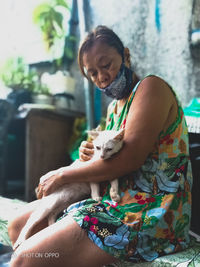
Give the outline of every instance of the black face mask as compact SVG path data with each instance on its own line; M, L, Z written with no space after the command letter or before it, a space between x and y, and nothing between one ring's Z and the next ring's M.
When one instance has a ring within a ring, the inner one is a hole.
M126 67L124 63L122 63L119 72L116 77L111 84L104 88L103 89L99 88L102 91L108 96L115 99L119 100L125 98L129 96L132 90L133 77L133 72L130 68Z

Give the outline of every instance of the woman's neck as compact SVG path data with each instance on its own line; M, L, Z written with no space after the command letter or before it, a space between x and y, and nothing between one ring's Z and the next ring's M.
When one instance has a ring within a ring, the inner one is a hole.
M133 77L132 75L133 81L132 88L136 87L135 86L139 81L140 80L135 73L134 71L133 73Z
M125 98L117 101L117 105L119 109L123 107L129 97L129 96ZM133 76L132 89L133 89L139 81L139 79L135 73L133 71L133 75L132 78Z

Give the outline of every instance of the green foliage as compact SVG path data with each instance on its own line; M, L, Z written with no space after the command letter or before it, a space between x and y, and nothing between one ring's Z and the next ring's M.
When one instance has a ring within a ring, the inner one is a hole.
M38 81L38 75L36 71L37 70L30 69L29 65L25 63L24 59L22 57L18 57L14 58L15 57L7 59L7 60L2 67L0 71L0 78L6 86L11 88L14 90L20 89L24 89L33 90Z
M69 151L71 159L74 161L79 158L79 149L81 142L87 139L87 135L86 131L87 127L86 118L84 117L80 117L82 118L76 118L76 119L73 126L73 132L71 136L71 138L69 142Z
M63 12L63 8L65 12L70 10L69 6L66 1L67 0L49 0L45 2L36 7L33 13L33 19L34 23L38 25L41 29L46 46L47 50L49 50L54 46L55 42L57 39L64 38L65 35L63 21L64 21Z
M66 57L67 58L71 60L73 60L74 56L74 53L73 48L75 45L77 41L77 40L76 36L72 35L68 35L65 40L66 43L64 53Z
M2 242L3 244L8 245L10 246L11 244L8 234L7 226L8 222L7 220L4 220L0 218L0 246Z
M181 218L177 221L175 228L175 232L178 237L180 236L180 235L183 231L185 227L185 226L189 224L189 216L187 214L183 214Z
M38 85L37 83L35 87L34 87L32 92L35 94L41 94L50 95L51 94L49 88L47 86L40 83L38 83Z

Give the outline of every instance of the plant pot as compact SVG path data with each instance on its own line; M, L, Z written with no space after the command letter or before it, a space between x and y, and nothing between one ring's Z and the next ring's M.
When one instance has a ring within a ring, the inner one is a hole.
M70 94L64 93L60 94L58 94L54 95L54 105L57 107L55 108L64 109L73 109L74 103L74 96Z
M41 104L45 104L52 105L53 103L53 99L52 95L38 94L34 94L32 97L32 102L34 103Z

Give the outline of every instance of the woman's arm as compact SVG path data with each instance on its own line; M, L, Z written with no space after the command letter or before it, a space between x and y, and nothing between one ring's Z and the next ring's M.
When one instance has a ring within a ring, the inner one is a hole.
M135 96L130 108L125 128L124 143L123 147L113 158L106 160L98 160L94 162L86 162L80 167L76 167L70 166L59 169L58 173L55 177L55 184L60 186L66 183L79 182L97 182L114 179L129 173L141 167L148 155L152 151L155 144L158 139L159 134L165 127L170 118L170 120L174 121L177 115L173 113L173 118L171 118L171 111L176 102L175 98L168 86L164 81L157 77L148 77L141 82Z

